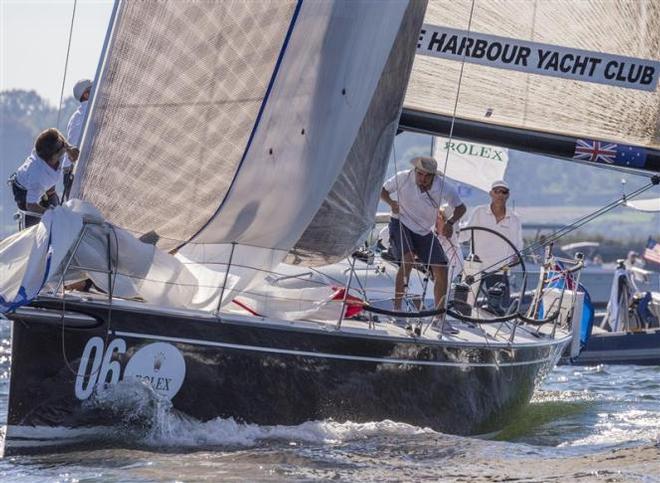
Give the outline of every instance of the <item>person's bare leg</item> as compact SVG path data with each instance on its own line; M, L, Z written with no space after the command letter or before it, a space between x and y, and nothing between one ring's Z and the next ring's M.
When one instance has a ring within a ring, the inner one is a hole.
M395 280L394 310L401 310L402 299L405 294L405 289L410 276L414 261L413 254L410 252L405 253L400 266L397 272Z
M443 265L444 266L433 266L432 269L434 277L434 293L435 305L436 309L439 308L441 303L444 305L443 297L445 297L447 290L447 267Z

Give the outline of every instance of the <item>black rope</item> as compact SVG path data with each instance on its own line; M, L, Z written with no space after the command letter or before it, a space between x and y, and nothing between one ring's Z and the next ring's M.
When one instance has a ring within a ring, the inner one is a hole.
M385 309L374 306L366 303L362 305L364 311L400 318L418 318L427 317L444 314L448 311L443 308L414 312L398 311Z

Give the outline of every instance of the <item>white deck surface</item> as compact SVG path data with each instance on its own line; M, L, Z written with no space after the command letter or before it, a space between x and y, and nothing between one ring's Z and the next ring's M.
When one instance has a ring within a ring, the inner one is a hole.
M379 337L390 337L423 341L449 342L453 345L473 345L477 344L510 346L531 345L546 345L548 341L547 335L552 333L554 326L551 322L540 327L522 323L515 328L515 338L511 339L514 321L476 324L455 320L450 317L446 318L452 326L459 330L458 334L442 334L438 326L431 326L429 317L422 319L421 336L415 335L389 317L380 315L378 321L369 326L369 322L349 319L342 320L340 331L347 334L368 335ZM220 312L219 323L225 318L242 323L253 324L270 324L280 327L284 326L310 330L337 331L338 320L291 320L271 319L252 315L238 308L231 312ZM113 306L147 312L157 311L173 315L198 318L209 321L218 320L215 314L193 310L154 306L133 300L113 299ZM81 300L107 305L107 297L102 294L73 292L66 295L68 300ZM570 335L564 328L556 327L555 337L558 341ZM413 328L420 319L410 318ZM487 315L481 315L485 319Z

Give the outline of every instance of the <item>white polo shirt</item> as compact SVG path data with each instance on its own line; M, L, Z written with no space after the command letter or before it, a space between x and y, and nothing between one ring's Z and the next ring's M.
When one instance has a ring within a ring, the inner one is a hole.
M67 140L69 144L79 147L80 146L83 123L87 109L88 101L83 101L78 108L72 115L67 126ZM72 163L66 153L62 164L64 168L68 168Z
M61 165L57 171L52 168L33 151L29 157L24 162L16 171L16 179L19 184L27 190L26 203L38 203L43 195L52 187L56 185L60 179L61 173Z
M386 181L383 187L399 203L400 213L392 216L398 219L408 228L415 233L422 235L430 234L435 225L438 214L439 207L446 203L453 208L463 204L454 185L443 176L435 175L431 188L425 192L421 191L415 181L415 173L413 169L400 172Z
M522 228L520 218L508 208L504 217L498 224L489 204L477 206L473 211L466 226L478 226L491 229L505 236L520 251L523 247ZM501 239L495 235L482 231L473 231L474 241L473 251L484 262L483 269L495 265L493 269L498 268L508 263L508 259L515 254L511 247ZM463 232L466 234L460 237L463 242L469 236L469 232Z

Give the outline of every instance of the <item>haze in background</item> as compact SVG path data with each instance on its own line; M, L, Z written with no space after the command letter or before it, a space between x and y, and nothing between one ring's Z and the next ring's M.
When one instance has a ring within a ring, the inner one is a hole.
M0 0L0 91L13 89L34 90L49 102L56 106L59 102L74 4L74 0ZM70 96L74 83L81 78L94 78L113 4L112 0L77 0L64 93L64 97Z

